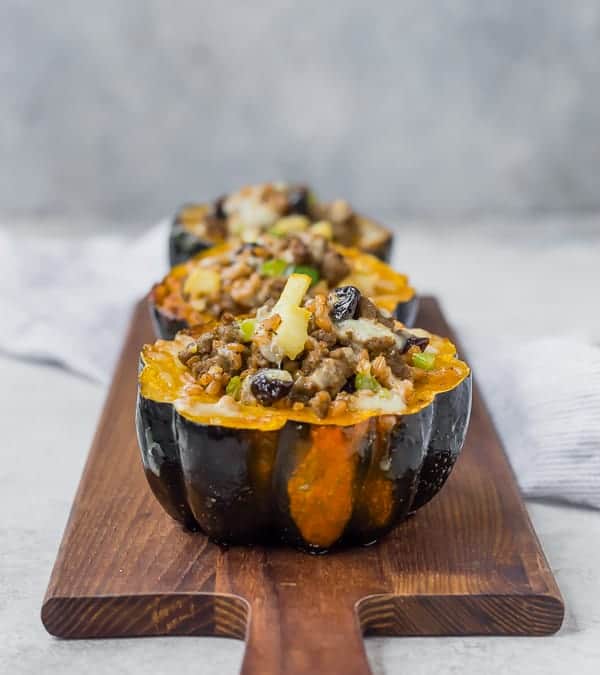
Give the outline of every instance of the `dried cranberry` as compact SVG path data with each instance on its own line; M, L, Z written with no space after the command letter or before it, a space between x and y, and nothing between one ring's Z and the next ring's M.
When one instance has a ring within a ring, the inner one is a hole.
M416 346L422 351L428 346L429 342L429 338L410 334L406 336L406 341L402 350L402 353L406 353L411 347Z
M342 391L349 393L354 393L356 390L355 380L355 376L353 375L347 379L343 387L342 386Z
M221 196L214 202L213 207L213 212L215 217L222 220L226 219L226 214L224 210L224 204L226 200L226 196Z
M331 306L330 315L333 320L337 322L348 319L355 318L361 297L360 291L355 286L345 286L334 289L329 296L329 302Z
M293 380L289 372L272 369L263 369L253 376L250 387L252 393L263 406L269 406L287 395L290 391L293 385Z
M235 251L235 255L238 255L247 250L252 250L259 247L259 244L255 242L245 242L239 246Z
M290 188L288 195L288 213L303 215L308 215L309 209L309 191L307 187L303 186L295 186Z

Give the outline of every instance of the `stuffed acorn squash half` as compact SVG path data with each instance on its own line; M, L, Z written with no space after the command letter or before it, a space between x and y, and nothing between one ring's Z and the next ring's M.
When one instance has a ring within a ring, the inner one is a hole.
M329 232L336 243L370 253L384 260L388 260L392 242L391 232L374 221L354 212L345 200L336 200L329 203L319 202L306 186L281 183L267 183L252 186L248 186L224 196L211 203L191 203L183 206L173 219L169 241L169 254L171 267L180 264L203 250L225 242L232 238L244 242L255 241L258 236L265 232L278 235L308 231Z
M410 330L377 307L354 286L338 287L328 293L307 297L311 276L292 274L277 302L269 301L251 318L236 318L227 314L219 321L179 333L173 341L160 340L142 348L137 409L137 430L145 472L150 486L167 513L191 530L201 530L217 542L250 544L277 540L312 551L324 551L341 544L370 544L432 498L444 484L462 447L470 414L471 382L469 366L457 359L454 347L448 340L417 329Z
M355 285L363 294L371 297L377 306L390 312L400 321L409 326L413 324L418 308L417 298L405 275L399 274L375 257L334 243L330 240L331 232L322 234L309 231L281 236L263 234L254 242L241 244L230 242L212 248L173 268L164 279L153 287L149 299L151 315L157 336L171 340L179 330L218 319L226 312L236 315L254 313L261 305L278 298L290 273L303 273L312 277L308 295L327 294L334 286Z

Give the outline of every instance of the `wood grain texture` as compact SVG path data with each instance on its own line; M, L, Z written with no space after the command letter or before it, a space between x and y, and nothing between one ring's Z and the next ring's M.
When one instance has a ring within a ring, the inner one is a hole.
M153 339L145 305L137 308L77 493L42 608L42 620L49 633L66 638L175 635L220 635L248 641L241 671L245 674L370 673L361 635L415 636L420 635L548 635L561 626L564 610L560 594L522 502L513 475L480 394L475 387L471 423L465 448L449 481L438 497L375 546L345 550L324 556L311 556L286 548L220 548L199 534L188 534L166 516L147 487L139 456L134 426L137 362L140 345ZM424 298L417 324L438 333L452 335L434 299Z

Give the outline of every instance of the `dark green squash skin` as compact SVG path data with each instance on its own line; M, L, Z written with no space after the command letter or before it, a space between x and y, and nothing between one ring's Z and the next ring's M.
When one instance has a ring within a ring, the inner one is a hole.
M143 448L142 457L145 472L151 488L162 506L172 518L179 521L190 530L198 530L197 524L184 497L183 481L178 446L171 432L173 410L171 405L140 398L136 409L136 426L139 444Z
M372 249L364 249L364 253L370 253L384 262L389 263L391 255L393 243L393 238L391 233L387 233L389 235L379 246Z
M191 204L183 205L172 222L168 245L170 266L173 267L185 262L197 254L222 242L221 240L215 241L208 239L203 239L195 235L184 227L181 222L179 215L186 207L192 207L197 205ZM393 240L391 232L386 230L386 238L376 247L367 249L361 248L365 253L369 253L375 256L384 262L389 262L392 248Z
M231 544L252 544L268 542L283 542L315 553L342 545L365 544L375 541L435 496L447 479L455 463L465 438L471 408L471 375L450 391L438 394L432 403L416 413L400 417L386 441L386 466L376 470L391 483L393 499L391 515L382 525L371 521L367 507L361 500L361 491L368 474L381 465L379 455L375 456L376 418L372 418L357 450L356 471L354 475L352 512L339 538L326 548L305 540L291 513L287 486L292 473L300 460L311 425L290 421L277 431L262 431L196 424L181 416L172 405L151 401L138 394L136 419L139 445L147 478L155 496L169 515L189 529L202 531L216 542Z
M393 314L395 318L409 328L413 326L419 309L419 297L415 294L410 300L398 303Z
M449 476L461 450L463 442L456 432L457 428L466 430L470 415L472 396L471 375L468 376L468 387L461 386L466 380L451 392L452 396L448 405L444 405L437 412L435 423L431 428L431 432L428 443L428 450L420 472L417 493L411 507L411 512L418 510L433 498L439 491Z
M190 327L187 321L176 318L164 311L149 297L148 302L151 319L155 335L159 338L167 340L172 340L179 331ZM418 310L419 302L418 298L415 294L410 300L398 303L394 312L394 317L409 327L413 326Z
M170 266L173 267L185 262L197 254L222 242L218 241L203 240L184 228L177 215L172 223L169 238L169 258Z
M161 339L172 340L179 331L190 327L187 321L173 317L156 305L156 304L149 296L148 303L153 329L156 336Z

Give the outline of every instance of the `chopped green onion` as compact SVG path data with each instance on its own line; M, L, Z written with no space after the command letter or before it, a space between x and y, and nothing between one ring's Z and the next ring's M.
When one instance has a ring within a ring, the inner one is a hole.
M249 319L244 319L239 323L239 327L242 337L242 342L250 342L253 336L255 328L256 323L256 319L247 318Z
M412 356L412 365L427 371L434 369L435 359L435 354L431 352L415 352Z
M381 386L377 380L373 376L361 373L357 373L355 377L355 388L358 390L366 390L368 389L374 392L380 391Z
M238 401L241 393L242 383L240 376L235 375L231 378L228 383L226 387L226 394L232 397Z
M315 268L310 266L296 265L292 267L292 273L303 274L309 276L312 280L311 285L315 285L320 279L319 271Z
M278 276L283 276L286 271L288 264L285 260L281 259L273 259L265 261L260 268L260 272L262 275L275 277Z

